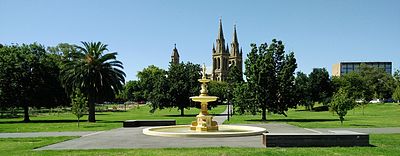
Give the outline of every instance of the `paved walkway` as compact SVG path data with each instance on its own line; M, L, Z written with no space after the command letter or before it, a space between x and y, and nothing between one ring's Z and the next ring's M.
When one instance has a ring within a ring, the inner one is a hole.
M216 121L217 121L218 124L222 124L226 119L227 121L228 115L227 117L228 113L228 108L229 108L229 111L231 114L233 106L232 105L228 105L230 106L226 108L227 109L218 116L214 116L213 120Z
M90 135L86 135L79 138L51 145L37 149L38 150L53 150L76 149L109 149L132 148L169 148L192 147L219 147L223 146L228 147L249 147L260 148L264 147L262 144L262 136L237 137L215 138L188 138L166 137L162 137L143 135L142 130L147 127L139 127L135 128L119 128ZM348 130L347 131L361 132L386 133L400 133L400 128L346 128L322 128L314 129L300 128L292 125L276 123L270 123L266 124L248 124L246 125L266 128L271 133L317 133Z
M45 137L62 136L86 136L95 134L100 132L92 131L80 131L78 132L35 132L17 133L0 133L0 138L18 138L35 137Z

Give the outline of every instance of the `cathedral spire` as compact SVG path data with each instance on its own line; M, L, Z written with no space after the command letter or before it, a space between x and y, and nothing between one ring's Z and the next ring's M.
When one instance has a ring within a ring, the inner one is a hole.
M222 20L220 17L219 22L219 26L218 39L223 40L224 40L223 32L222 25Z
M237 35L236 29L236 25L235 23L234 28L232 40L231 47L230 55L233 57L236 57L240 55L240 51L239 46Z
M232 43L237 43L238 44L237 34L236 29L236 23L234 26L234 30Z
M216 41L216 53L225 53L225 42L223 33L222 24L222 20L220 17L219 22L219 30L218 35Z

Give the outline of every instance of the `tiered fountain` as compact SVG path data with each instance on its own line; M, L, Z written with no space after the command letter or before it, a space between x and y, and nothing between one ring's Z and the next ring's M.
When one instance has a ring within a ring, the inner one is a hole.
M191 130L202 131L218 131L218 126L217 122L212 120L214 116L209 115L208 112L208 102L212 102L217 100L219 98L215 96L208 96L207 83L211 81L210 80L206 78L206 69L204 64L203 66L202 79L198 79L198 80L201 84L201 88L199 96L190 97L191 100L196 102L200 102L201 106L201 110L200 113L196 116L197 120L192 122L192 124L190 127Z
M222 137L243 136L260 135L267 130L263 128L249 126L229 125L219 125L219 127L217 122L212 120L213 116L209 115L207 106L209 101L210 102L216 101L219 98L215 96L208 96L207 84L211 80L206 78L206 68L203 64L202 74L202 78L198 80L201 84L200 96L189 97L196 102L200 102L201 106L201 111L196 117L196 121L193 121L191 125L166 126L156 127L152 127L144 129L143 133L147 135L159 136L180 137Z

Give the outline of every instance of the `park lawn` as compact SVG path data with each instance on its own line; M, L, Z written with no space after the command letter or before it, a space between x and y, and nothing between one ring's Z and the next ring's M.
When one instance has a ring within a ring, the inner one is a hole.
M343 127L362 128L369 128L392 127L400 127L400 105L396 103L387 103L383 104L369 104L364 107L364 116L362 113L362 108L358 106L355 110L350 110L344 118L346 118L342 126L338 117L338 116L329 111L318 111L320 112L312 111L305 111L304 108L300 107L297 109L290 109L287 113L287 117L282 115L274 114L267 114L267 121L261 121L261 114L253 115L235 115L229 119L231 121L225 121L224 124L253 124L274 123L278 122L282 123L286 123L297 126L307 128L339 128Z
M193 121L200 110L196 108L186 109L184 116L180 116L180 112L176 109L168 109L158 110L153 113L149 113L150 107L146 105L131 109L125 112L96 112L96 117L97 123L92 123L86 122L87 116L81 117L85 121L81 121L79 129L77 126L77 119L73 114L69 113L53 114L45 113L30 117L31 121L30 123L26 123L22 122L23 118L0 119L0 132L43 132L66 131L94 131L107 130L122 127L122 122L126 120L145 119L176 119L177 124L189 124ZM219 114L223 112L226 108L226 106L220 106L208 111L212 114Z
M28 138L0 138L0 155L77 155L136 155L143 155L147 156L152 155L176 156L183 155L195 155L214 156L225 155L229 156L242 155L249 155L253 156L260 155L398 155L400 152L400 134L373 134L369 136L372 147L329 147L287 148L239 148L223 147L201 148L176 148L154 149L115 149L93 150L57 150L33 151L33 149L41 147L74 138L75 137L50 137Z

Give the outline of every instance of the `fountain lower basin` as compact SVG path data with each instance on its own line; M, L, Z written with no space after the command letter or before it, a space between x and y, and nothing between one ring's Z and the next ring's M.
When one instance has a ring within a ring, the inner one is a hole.
M198 131L190 130L190 125L180 125L178 126L168 126L152 127L144 129L143 128L143 133L147 135L157 136L174 137L197 137L201 138L214 137L234 137L249 136L260 135L263 133L267 132L266 129L258 127L249 126L233 125L218 125L219 127L218 131Z

